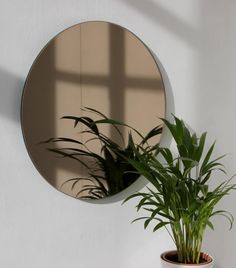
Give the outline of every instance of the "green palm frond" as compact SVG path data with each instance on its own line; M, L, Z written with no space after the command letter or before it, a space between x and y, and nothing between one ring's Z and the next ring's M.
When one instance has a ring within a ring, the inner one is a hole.
M143 209L149 214L136 220L144 220L144 229L152 222L155 222L153 232L163 227L169 226L171 233L169 233L174 241L178 252L179 261L185 263L199 263L201 248L204 232L207 226L214 230L214 226L210 219L214 216L219 215L225 217L229 222L231 229L233 222L233 216L228 212L224 210L216 210L216 206L224 196L228 195L231 191L236 189L236 185L231 183L232 179L224 180L214 188L210 190L209 184L214 178L214 172L217 171L225 172L224 167L220 161L224 156L212 159L215 143L206 151L206 132L198 137L195 132L192 134L184 122L176 117L174 117L174 123L164 119L163 121L170 132L175 141L177 152L168 148L158 148L159 158L152 154L142 154L140 150L134 150L136 155L135 159L126 159L131 165L151 183L152 187L147 189L147 192L136 193L128 197L124 202L134 198L139 198L137 206L137 210Z

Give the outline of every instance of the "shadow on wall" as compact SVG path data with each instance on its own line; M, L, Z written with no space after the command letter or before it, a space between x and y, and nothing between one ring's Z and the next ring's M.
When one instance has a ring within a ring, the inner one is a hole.
M0 116L3 116L13 121L19 123L20 121L20 115L21 97L24 84L24 81L20 78L4 70L0 70Z
M156 2L148 0L147 1L139 0L122 0L126 3L130 5L134 8L145 14L148 18L152 20L157 24L161 25L163 27L168 31L176 35L179 39L183 39L194 47L197 47L201 45L200 41L198 37L199 34L198 29L195 28L190 25L186 24L186 22L167 9Z

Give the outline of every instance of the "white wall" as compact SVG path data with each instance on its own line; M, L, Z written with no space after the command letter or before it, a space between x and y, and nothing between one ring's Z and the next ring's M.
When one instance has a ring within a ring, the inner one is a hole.
M158 57L168 75L172 90L167 86L168 115L172 112L183 118L197 131L209 131L209 141L217 140L217 153L230 153L225 162L230 174L236 172L236 122L235 118L236 78L236 1L206 0L95 0L0 0L0 138L1 142L0 159L0 267L8 268L70 268L109 268L130 268L159 267L159 253L174 246L165 231L153 234L151 230L144 231L141 223L130 225L130 221L135 217L134 202L121 207L123 195L102 204L91 204L68 197L55 190L41 177L33 166L28 156L23 142L20 125L20 101L23 84L32 62L40 50L55 34L72 25L85 20L105 20L117 23L131 30L143 40ZM236 225L230 233L226 222L217 218L215 232L207 232L204 249L210 252L215 257L218 268L234 268L234 249L236 245ZM236 216L236 192L220 205L229 210Z

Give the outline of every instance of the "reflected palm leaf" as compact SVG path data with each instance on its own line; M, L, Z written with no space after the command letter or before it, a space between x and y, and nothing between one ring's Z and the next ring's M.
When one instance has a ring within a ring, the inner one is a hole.
M75 178L66 180L62 186L71 182L71 190L74 190L76 185L80 182L89 182L89 184L84 185L76 192L76 197L81 198L86 198L97 199L113 195L121 191L133 183L140 175L140 174L137 170L127 159L138 161L140 155L142 156L155 155L159 149L158 143L152 146L148 143L150 139L159 135L162 133L162 126L156 126L144 136L137 130L131 126L119 121L108 118L100 112L94 109L86 107L82 110L94 113L102 118L98 120L94 120L87 116L75 117L77 116L63 116L62 119L74 121L74 128L78 127L79 124L86 128L84 129L80 135L89 134L85 140L85 141L73 139L68 137L59 137L51 138L43 142L51 146L46 149L63 157L72 159L77 161L87 169L89 176L88 178ZM99 130L100 124L106 124L113 127L124 143L125 140L119 128L121 126L127 129L129 132L127 144L121 146ZM101 145L100 154L94 152L89 149L89 143L97 139ZM133 132L137 134L141 140L137 145L134 141L132 134ZM88 159L94 164L88 163ZM64 146L68 143L71 146Z

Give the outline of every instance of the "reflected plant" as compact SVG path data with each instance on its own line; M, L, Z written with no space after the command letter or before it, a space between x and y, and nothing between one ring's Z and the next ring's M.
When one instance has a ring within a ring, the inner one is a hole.
M100 119L94 121L91 117L85 116L78 117L74 116L63 116L62 120L70 120L74 122L74 129L80 125L86 128L80 134L78 140L65 137L55 137L43 142L44 143L50 144L50 146L47 150L61 156L61 157L76 160L87 170L88 177L84 178L78 177L66 180L62 185L62 187L66 184L71 183L71 190L74 190L76 185L81 181L83 185L76 195L77 198L98 199L113 195L121 191L133 183L140 175L135 167L125 159L132 159L138 162L137 154L142 155L151 155L153 156L157 154L159 147L157 143L153 146L149 145L149 140L154 137L159 136L162 132L162 126L157 126L152 129L144 136L136 129L122 122L115 120L109 118L102 113L92 108L85 107L85 111L98 115ZM99 125L106 124L112 126L117 134L123 142L123 146L120 145L99 130ZM101 146L99 154L89 149L89 144L95 140L99 141ZM125 144L125 139L119 128L119 127L123 127L129 131L127 144ZM141 141L136 144L133 137L132 133L136 133ZM86 140L82 142L81 135L89 134ZM68 146L64 146L64 144L68 144Z

